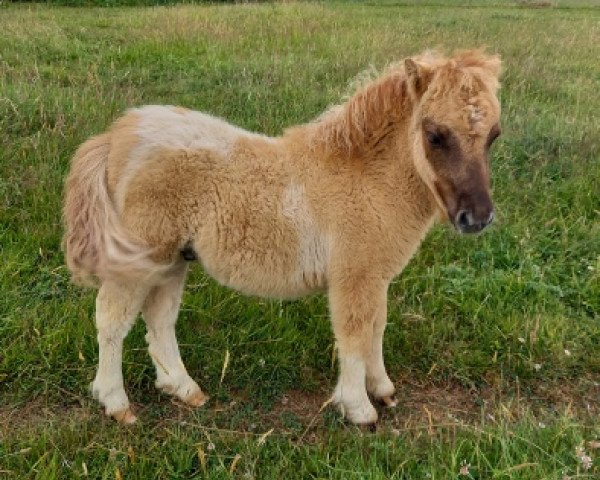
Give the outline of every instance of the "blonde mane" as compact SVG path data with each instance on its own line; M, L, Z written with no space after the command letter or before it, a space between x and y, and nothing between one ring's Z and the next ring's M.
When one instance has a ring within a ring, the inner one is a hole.
M354 91L345 102L331 107L310 123L309 143L315 148L320 147L330 153L351 156L367 152L383 138L401 121L412 113L413 101L408 87L406 70L403 63L393 63L384 69L383 73L377 76L374 68L360 73L352 83ZM458 82L465 91L470 91L476 85L494 92L498 89L498 76L501 62L497 56L488 56L481 49L456 52L450 59L434 51L428 51L411 59L433 75L434 70L439 72L435 95L444 95L451 88L456 88Z
M393 125L401 119L407 108L407 88L403 66L394 66L385 74L365 85L361 85L351 97L344 103L331 107L317 118L311 125L313 127L310 144L314 147L321 146L331 153L335 152L340 154L351 155L360 153L377 143Z

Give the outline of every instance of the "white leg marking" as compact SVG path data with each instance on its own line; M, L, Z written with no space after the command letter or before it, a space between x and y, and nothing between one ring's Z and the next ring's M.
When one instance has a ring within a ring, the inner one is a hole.
M339 405L342 412L351 422L358 424L369 424L377 421L377 414L368 397L365 385L366 366L363 358L352 356L340 356L340 376L334 394L334 401Z
M96 301L96 323L98 332L99 354L99 361L97 373L92 385L92 393L106 409L106 414L114 417L121 422L128 423L135 421L135 417L129 409L129 401L124 389L122 370L122 353L123 341L130 329L139 311L144 297L147 291L147 287L138 285L134 286L105 282L100 288Z

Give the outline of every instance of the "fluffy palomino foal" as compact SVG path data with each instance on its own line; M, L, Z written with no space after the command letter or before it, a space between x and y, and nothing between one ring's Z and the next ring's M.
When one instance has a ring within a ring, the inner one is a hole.
M391 280L403 269L436 219L449 219L460 232L478 232L491 222L494 214L490 195L488 149L499 133L498 78L501 60L478 51L465 51L448 58L430 52L389 67L381 76L361 86L345 103L331 108L311 123L291 128L276 138L250 133L209 115L177 107L147 106L129 111L106 132L87 141L76 152L66 184L64 212L66 261L74 279L99 286L96 308L100 363L91 390L110 416L126 424L136 420L124 389L121 367L123 341L140 311L146 324L149 351L156 368L156 386L193 406L203 405L208 398L189 375L181 359L174 329L189 261L198 260L209 274L222 284L250 295L289 299L326 290L339 359L339 378L333 397L349 420L360 424L376 422L377 413L368 397L393 406L394 386L384 367L382 340L386 323L387 290Z

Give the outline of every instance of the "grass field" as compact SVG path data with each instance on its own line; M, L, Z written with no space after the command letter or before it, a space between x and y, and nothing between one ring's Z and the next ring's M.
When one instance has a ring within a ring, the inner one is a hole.
M550 2L550 8L527 8L536 2L433 2L432 6L373 1L364 3L282 4L71 9L37 5L0 5L0 478L148 478L531 479L600 478L600 95L600 12L597 2ZM214 113L246 128L276 135L285 127L312 119L330 104L339 101L352 78L370 65L378 67L431 47L458 48L484 45L503 56L503 133L493 152L494 193L499 219L485 235L462 238L443 225L434 229L411 264L392 286L385 349L390 374L399 389L400 406L383 412L376 433L350 426L331 408L320 409L335 384L336 368L325 298L280 302L244 297L218 286L196 268L189 280L177 332L188 371L212 397L208 406L195 412L156 392L140 321L126 340L124 367L125 384L141 421L126 429L106 418L87 392L97 361L92 292L70 285L60 249L62 181L75 148L87 137L102 130L127 107L151 103L177 104ZM231 360L221 381L227 351Z

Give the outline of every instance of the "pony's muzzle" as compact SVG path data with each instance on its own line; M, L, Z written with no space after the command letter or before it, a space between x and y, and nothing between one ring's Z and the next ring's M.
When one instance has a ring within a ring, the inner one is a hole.
M486 227L493 222L495 215L493 209L489 210L483 217L476 216L472 210L460 209L456 215L453 222L457 230L462 233L477 233L481 231Z

